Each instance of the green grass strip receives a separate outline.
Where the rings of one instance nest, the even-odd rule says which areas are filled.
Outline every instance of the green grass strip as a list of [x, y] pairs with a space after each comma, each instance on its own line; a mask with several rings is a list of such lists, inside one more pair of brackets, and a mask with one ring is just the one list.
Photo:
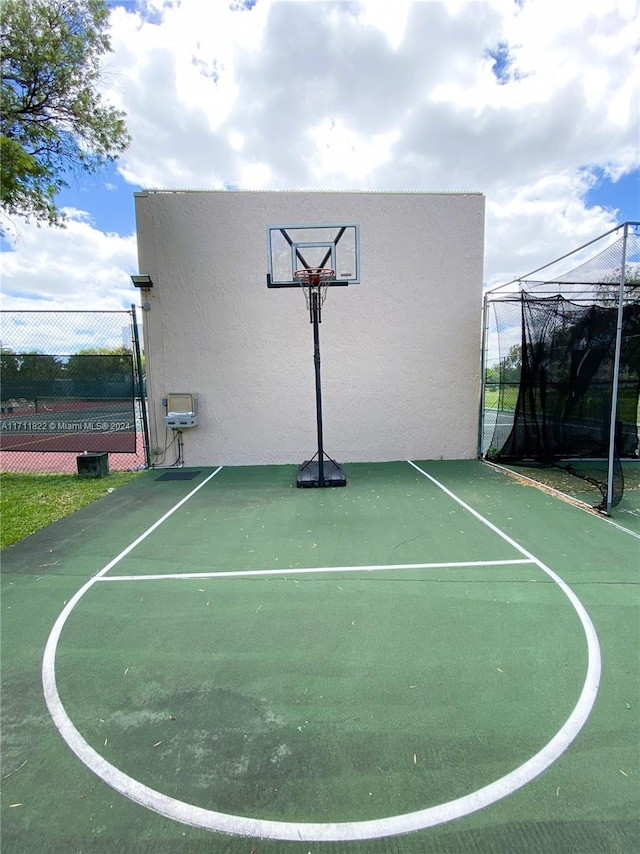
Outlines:
[[7, 546], [66, 516], [105, 495], [108, 489], [120, 487], [138, 476], [139, 472], [114, 472], [101, 478], [81, 478], [76, 475], [44, 474], [24, 474], [2, 473], [0, 477], [0, 549]]

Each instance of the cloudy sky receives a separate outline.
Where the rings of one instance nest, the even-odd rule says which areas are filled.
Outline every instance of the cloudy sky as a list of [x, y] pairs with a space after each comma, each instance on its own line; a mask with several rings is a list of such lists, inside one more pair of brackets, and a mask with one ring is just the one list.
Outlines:
[[487, 204], [485, 282], [490, 287], [522, 275], [594, 238], [623, 221], [640, 219], [639, 67], [640, 47], [640, 0], [486, 0], [482, 1], [330, 0], [125, 0], [110, 2], [113, 52], [105, 62], [104, 95], [127, 112], [133, 144], [113, 170], [75, 185], [60, 198], [71, 216], [67, 229], [39, 228], [16, 219], [7, 225], [10, 240], [2, 242], [3, 309], [122, 309], [139, 300], [128, 276], [137, 271], [133, 192], [142, 188], [194, 188], [482, 191]]

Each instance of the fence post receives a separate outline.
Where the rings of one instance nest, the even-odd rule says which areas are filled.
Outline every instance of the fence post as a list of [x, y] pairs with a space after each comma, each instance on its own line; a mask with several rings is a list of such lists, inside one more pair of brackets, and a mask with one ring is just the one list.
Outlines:
[[145, 384], [141, 358], [140, 345], [138, 332], [136, 308], [134, 304], [131, 304], [132, 326], [132, 338], [134, 349], [138, 379], [139, 395], [143, 429], [143, 438], [146, 468], [151, 468], [151, 459], [149, 434], [146, 404]]
[[610, 516], [613, 502], [613, 491], [614, 469], [616, 434], [616, 425], [619, 375], [621, 352], [623, 322], [625, 275], [627, 248], [628, 223], [624, 223], [621, 266], [618, 302], [616, 337], [612, 389], [609, 441], [608, 472], [606, 507], [606, 514]]
[[480, 406], [478, 436], [478, 457], [483, 458], [485, 418], [486, 381], [487, 359], [488, 333], [488, 296], [485, 292], [483, 299], [482, 321], [481, 356], [481, 383]]

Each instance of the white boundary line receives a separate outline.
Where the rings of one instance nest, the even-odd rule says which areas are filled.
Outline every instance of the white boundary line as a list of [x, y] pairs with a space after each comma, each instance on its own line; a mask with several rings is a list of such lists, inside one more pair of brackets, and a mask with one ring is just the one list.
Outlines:
[[629, 529], [600, 512], [592, 506], [561, 491], [547, 485], [541, 484], [541, 482], [492, 461], [486, 460], [482, 460], [483, 464], [489, 467], [497, 470], [503, 472], [513, 479], [527, 482], [539, 490], [556, 496], [567, 503], [588, 514], [604, 521], [616, 528], [640, 540], [640, 534]]
[[[87, 584], [91, 584], [95, 581], [101, 578], [142, 542], [201, 489], [221, 471], [222, 466], [219, 466], [212, 474], [207, 477], [190, 492], [153, 524], [109, 563], [95, 574]], [[86, 588], [82, 588], [76, 595], [77, 598], [84, 594]]]
[[601, 518], [609, 524], [618, 529], [640, 540], [640, 534], [633, 531], [625, 527], [609, 518], [610, 517], [601, 516]]
[[189, 825], [242, 836], [297, 841], [353, 841], [386, 837], [429, 828], [457, 819], [484, 808], [513, 793], [546, 770], [572, 743], [586, 722], [596, 700], [601, 670], [600, 650], [595, 629], [583, 605], [564, 581], [545, 565], [417, 465], [407, 461], [419, 472], [549, 576], [568, 597], [581, 622], [587, 642], [588, 662], [585, 682], [577, 703], [566, 722], [546, 746], [525, 763], [498, 780], [470, 794], [436, 806], [401, 815], [366, 821], [331, 823], [308, 823], [284, 822], [237, 816], [204, 809], [164, 795], [130, 777], [111, 764], [88, 744], [67, 715], [59, 696], [55, 679], [55, 660], [57, 645], [66, 620], [82, 596], [114, 566], [213, 477], [219, 469], [203, 482], [117, 557], [90, 579], [67, 604], [55, 623], [46, 645], [42, 670], [45, 699], [51, 715], [62, 737], [81, 761], [107, 784], [135, 802], [168, 817]]
[[105, 582], [174, 580], [193, 579], [259, 577], [268, 576], [283, 576], [305, 574], [371, 572], [391, 570], [433, 569], [444, 568], [450, 569], [461, 568], [535, 564], [534, 560], [527, 559], [507, 560], [408, 564], [394, 564], [351, 566], [291, 568], [273, 569], [216, 571], [200, 573], [171, 573], [152, 575], [140, 575], [100, 577], [100, 581]]

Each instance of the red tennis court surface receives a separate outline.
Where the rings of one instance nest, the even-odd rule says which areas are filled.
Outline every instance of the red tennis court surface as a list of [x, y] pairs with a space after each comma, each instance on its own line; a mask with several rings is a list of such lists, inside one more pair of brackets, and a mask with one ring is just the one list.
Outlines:
[[[5, 472], [20, 473], [75, 473], [77, 469], [77, 456], [83, 451], [61, 452], [0, 451], [0, 470]], [[135, 435], [137, 452], [133, 453], [109, 453], [109, 467], [111, 471], [123, 471], [145, 467], [145, 458], [143, 440], [143, 434], [139, 433]], [[105, 448], [88, 448], [85, 450], [105, 451]]]

